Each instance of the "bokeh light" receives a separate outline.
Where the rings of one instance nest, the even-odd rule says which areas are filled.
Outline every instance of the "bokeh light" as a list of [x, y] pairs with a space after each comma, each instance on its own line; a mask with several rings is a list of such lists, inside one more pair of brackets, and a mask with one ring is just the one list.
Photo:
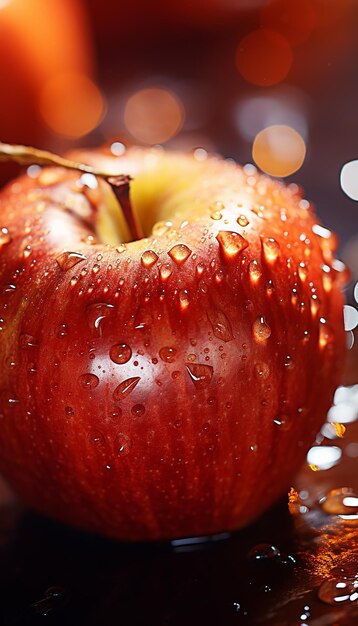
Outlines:
[[347, 163], [342, 167], [340, 175], [340, 182], [342, 190], [346, 193], [347, 196], [356, 201], [358, 201], [358, 160], [354, 160]]
[[283, 125], [273, 125], [264, 129], [257, 134], [253, 143], [252, 154], [254, 160], [258, 167], [265, 172], [273, 176], [284, 177], [288, 176], [298, 170], [301, 166], [305, 158], [306, 150], [305, 142], [299, 133], [289, 126]]
[[40, 100], [40, 111], [45, 122], [54, 132], [62, 136], [76, 138], [87, 134], [99, 124], [105, 112], [105, 104], [104, 99], [99, 89], [93, 81], [85, 75], [80, 73], [65, 73], [56, 75], [47, 82], [42, 90]]
[[356, 308], [350, 305], [344, 305], [343, 311], [344, 317], [344, 326], [346, 331], [354, 330], [357, 327], [358, 323], [358, 312]]
[[264, 28], [273, 29], [281, 34], [293, 45], [301, 44], [308, 39], [312, 32], [316, 21], [316, 17], [314, 8], [310, 0], [275, 0], [269, 3], [262, 9], [260, 19], [261, 24]]
[[335, 446], [312, 446], [308, 452], [307, 457], [307, 462], [312, 470], [317, 471], [327, 470], [333, 467], [338, 464], [342, 456], [342, 451], [339, 447]]
[[278, 124], [290, 126], [300, 133], [300, 134], [306, 141], [308, 133], [307, 112], [307, 99], [303, 93], [299, 89], [291, 87], [283, 87], [279, 86], [262, 94], [262, 91], [254, 93], [252, 96], [244, 98], [238, 102], [235, 111], [235, 119], [236, 125], [241, 135], [249, 141], [252, 141], [260, 130], [269, 126]]
[[148, 145], [166, 142], [177, 134], [184, 122], [184, 108], [180, 100], [174, 93], [167, 89], [156, 87], [142, 89], [133, 94], [128, 100], [125, 107], [124, 115], [124, 119], [127, 129], [136, 140]]
[[236, 64], [238, 69], [241, 74], [248, 82], [261, 86], [268, 86], [276, 84], [285, 79], [291, 67], [293, 61], [293, 57], [291, 47], [286, 38], [279, 33], [268, 29], [260, 29], [252, 32], [243, 38], [239, 44], [236, 53]]

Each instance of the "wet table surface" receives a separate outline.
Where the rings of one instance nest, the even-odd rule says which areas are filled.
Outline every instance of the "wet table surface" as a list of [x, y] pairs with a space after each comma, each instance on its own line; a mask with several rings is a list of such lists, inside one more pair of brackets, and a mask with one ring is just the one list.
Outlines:
[[[78, 532], [23, 510], [4, 484], [0, 490], [0, 626], [52, 625], [71, 626], [123, 625], [190, 626], [195, 624], [289, 626], [307, 624], [311, 626], [354, 626], [358, 621], [358, 420], [352, 421], [339, 428], [329, 425], [320, 444], [342, 449], [341, 460], [328, 470], [314, 471], [306, 464], [294, 480], [289, 504], [287, 497], [251, 526], [234, 534], [161, 544], [125, 545]], [[353, 403], [358, 413], [358, 386], [343, 388], [340, 401]], [[345, 383], [350, 386], [358, 380], [356, 353], [347, 370]], [[347, 489], [327, 496], [331, 489]], [[335, 438], [334, 427], [341, 436]]]

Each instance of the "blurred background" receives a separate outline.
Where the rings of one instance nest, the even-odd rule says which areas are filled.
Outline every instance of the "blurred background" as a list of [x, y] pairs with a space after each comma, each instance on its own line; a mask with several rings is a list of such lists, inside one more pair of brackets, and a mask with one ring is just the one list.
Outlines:
[[[358, 36], [358, 0], [159, 0], [132, 0], [127, 3], [109, 0], [0, 0], [0, 76], [2, 91], [0, 102], [0, 138], [4, 141], [30, 144], [63, 152], [76, 145], [106, 144], [119, 155], [130, 142], [147, 145], [160, 144], [172, 149], [201, 150], [198, 155], [213, 151], [243, 162], [252, 162], [267, 173], [303, 184], [306, 194], [317, 206], [322, 221], [337, 232], [341, 241], [340, 255], [351, 268], [353, 279], [348, 291], [348, 300], [358, 299], [358, 150]], [[13, 166], [1, 166], [0, 177], [2, 183], [14, 173]]]

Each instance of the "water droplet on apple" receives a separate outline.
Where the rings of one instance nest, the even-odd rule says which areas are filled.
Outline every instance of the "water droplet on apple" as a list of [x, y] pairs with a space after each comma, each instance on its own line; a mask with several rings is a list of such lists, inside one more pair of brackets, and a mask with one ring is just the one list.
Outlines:
[[121, 433], [120, 432], [117, 438], [117, 445], [118, 455], [122, 457], [128, 455], [132, 446], [132, 442], [129, 436], [125, 434]]
[[213, 309], [206, 312], [213, 329], [213, 334], [219, 339], [225, 342], [228, 342], [233, 339], [233, 335], [231, 326], [230, 322], [226, 316], [222, 311]]
[[115, 401], [120, 401], [128, 396], [134, 389], [140, 381], [140, 377], [132, 377], [121, 382], [116, 388], [113, 393], [113, 397]]
[[39, 345], [36, 339], [32, 335], [28, 334], [21, 334], [19, 339], [20, 341], [20, 346], [22, 349], [26, 349], [36, 347]]
[[192, 252], [190, 248], [184, 244], [178, 244], [169, 250], [168, 254], [177, 265], [181, 265], [182, 264], [188, 259]]
[[318, 598], [327, 605], [341, 605], [350, 602], [355, 602], [358, 598], [358, 582], [357, 578], [349, 578], [341, 577], [343, 578], [325, 580], [318, 589]]
[[238, 218], [237, 221], [237, 222], [240, 226], [245, 227], [249, 224], [249, 221], [246, 215], [241, 214]]
[[89, 436], [89, 441], [91, 445], [100, 447], [104, 445], [105, 443], [105, 438], [103, 434], [99, 431], [93, 431]]
[[142, 404], [135, 404], [132, 408], [131, 410], [132, 414], [138, 417], [142, 416], [145, 412], [145, 406]]
[[157, 262], [159, 257], [158, 256], [153, 250], [147, 250], [142, 254], [141, 258], [141, 262], [142, 264], [145, 268], [149, 268], [153, 266]]
[[179, 303], [181, 311], [185, 311], [189, 306], [190, 302], [189, 294], [187, 290], [185, 289], [181, 289], [179, 292]]
[[270, 373], [270, 369], [268, 364], [264, 362], [259, 362], [255, 364], [254, 369], [254, 370], [256, 377], [262, 380], [266, 380], [269, 377]]
[[274, 263], [280, 255], [280, 247], [278, 243], [274, 238], [270, 237], [266, 237], [262, 239], [262, 246], [264, 257], [268, 263]]
[[248, 247], [249, 243], [247, 240], [238, 233], [231, 231], [219, 231], [217, 238], [220, 247], [222, 251], [227, 258], [236, 258], [237, 255], [241, 253], [244, 249]]
[[56, 329], [56, 335], [58, 338], [62, 338], [68, 335], [68, 329], [66, 324], [65, 323], [61, 323]]
[[334, 341], [334, 333], [332, 329], [325, 318], [321, 317], [319, 321], [319, 345], [321, 349], [323, 349]]
[[345, 487], [343, 488], [333, 489], [328, 492], [327, 495], [320, 499], [319, 503], [324, 512], [331, 515], [343, 515], [344, 519], [347, 517], [358, 519], [358, 496], [352, 488]]
[[315, 317], [317, 314], [321, 303], [317, 295], [318, 294], [313, 293], [311, 296], [311, 302], [310, 307], [312, 316]]
[[170, 264], [165, 264], [161, 266], [160, 271], [160, 277], [163, 282], [166, 282], [167, 280], [171, 275], [173, 270]]
[[0, 227], [0, 249], [4, 246], [8, 244], [12, 241], [12, 239], [8, 230], [6, 227], [2, 227], [1, 229]]
[[24, 250], [23, 253], [23, 258], [26, 260], [32, 253], [32, 247], [29, 245], [27, 245]]
[[114, 309], [113, 305], [106, 303], [95, 303], [87, 306], [85, 310], [87, 320], [89, 328], [93, 331], [99, 336], [101, 336], [103, 331], [103, 326], [104, 320], [110, 316]]
[[127, 249], [127, 247], [125, 243], [121, 243], [116, 247], [116, 251], [120, 254], [124, 253]]
[[56, 261], [58, 265], [62, 271], [67, 271], [76, 265], [81, 262], [86, 261], [86, 257], [82, 254], [75, 252], [65, 251], [56, 257]]
[[284, 361], [284, 367], [287, 369], [293, 369], [295, 366], [295, 362], [292, 357], [293, 356], [287, 355], [286, 354]]
[[74, 416], [75, 412], [73, 408], [70, 406], [66, 406], [65, 408], [65, 412], [68, 417], [70, 417]]
[[252, 260], [249, 264], [249, 273], [251, 281], [255, 283], [259, 280], [262, 274], [262, 269], [260, 263], [256, 260]]
[[301, 282], [305, 282], [306, 279], [308, 275], [308, 268], [306, 262], [301, 261], [298, 266], [298, 272]]
[[253, 335], [256, 340], [261, 341], [267, 340], [271, 335], [271, 330], [270, 326], [266, 323], [265, 318], [264, 316], [261, 316], [257, 318], [253, 324], [252, 329]]
[[99, 383], [99, 378], [95, 375], [90, 373], [86, 373], [80, 376], [79, 375], [78, 381], [81, 386], [86, 389], [91, 390], [97, 387]]
[[208, 365], [203, 364], [187, 363], [186, 367], [190, 377], [196, 387], [200, 389], [206, 388], [209, 385], [213, 375], [213, 367]]
[[117, 364], [123, 364], [127, 363], [130, 359], [132, 355], [132, 350], [127, 344], [123, 343], [119, 343], [112, 346], [110, 350], [110, 357], [113, 362]]
[[177, 351], [175, 348], [166, 346], [162, 348], [161, 348], [159, 352], [159, 355], [163, 362], [172, 363], [174, 362], [176, 357]]
[[220, 211], [216, 210], [215, 210], [211, 212], [210, 216], [213, 220], [217, 221], [221, 219], [222, 219], [222, 213]]
[[290, 429], [292, 425], [292, 421], [288, 416], [279, 414], [280, 415], [273, 420], [273, 421], [277, 428], [281, 430], [286, 432]]

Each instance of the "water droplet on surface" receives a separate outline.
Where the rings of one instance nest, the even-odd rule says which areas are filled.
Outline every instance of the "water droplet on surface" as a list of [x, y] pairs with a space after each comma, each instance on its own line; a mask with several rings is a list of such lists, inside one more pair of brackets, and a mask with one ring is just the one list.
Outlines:
[[55, 586], [53, 586], [46, 590], [44, 594], [44, 598], [38, 601], [31, 604], [31, 608], [36, 614], [36, 615], [48, 618], [54, 610], [61, 608], [66, 605], [69, 599], [69, 596], [64, 588]]
[[267, 262], [272, 263], [276, 261], [280, 254], [280, 247], [278, 243], [274, 238], [270, 237], [262, 238], [262, 247], [264, 256]]
[[351, 579], [343, 578], [341, 579], [333, 579], [325, 580], [318, 589], [318, 598], [326, 604], [333, 605], [339, 605], [358, 600], [358, 579]]
[[173, 363], [174, 362], [176, 357], [177, 352], [176, 348], [164, 346], [166, 347], [161, 348], [159, 352], [159, 355], [162, 361], [169, 363]]
[[12, 240], [9, 232], [7, 228], [6, 227], [2, 227], [1, 229], [0, 227], [0, 249], [5, 245], [9, 244], [11, 241]]
[[89, 327], [96, 335], [101, 336], [103, 332], [103, 326], [105, 319], [109, 317], [113, 313], [114, 309], [114, 305], [106, 303], [95, 303], [87, 306], [85, 310], [87, 321]]
[[133, 406], [131, 410], [132, 414], [138, 417], [144, 415], [145, 411], [145, 406], [142, 404], [137, 404]]
[[327, 495], [320, 499], [319, 504], [324, 512], [330, 515], [336, 515], [351, 516], [357, 519], [358, 513], [358, 494], [356, 494], [352, 488], [345, 487], [343, 488], [333, 489], [328, 492]]
[[233, 339], [233, 335], [231, 326], [230, 322], [226, 316], [222, 311], [213, 309], [207, 312], [208, 318], [212, 326], [213, 334], [219, 339], [225, 342], [228, 342]]
[[221, 219], [222, 219], [222, 213], [220, 211], [216, 210], [214, 211], [212, 211], [210, 215], [211, 219], [217, 221]]
[[75, 413], [74, 409], [70, 406], [66, 406], [65, 411], [65, 412], [67, 416], [72, 417]]
[[268, 339], [271, 335], [271, 330], [270, 326], [266, 322], [264, 316], [259, 316], [255, 321], [252, 326], [252, 330], [254, 338], [258, 341], [264, 341]]
[[79, 384], [84, 388], [90, 390], [94, 389], [98, 386], [99, 382], [99, 378], [95, 375], [90, 373], [86, 373], [78, 377]]
[[249, 224], [249, 220], [248, 219], [245, 215], [242, 214], [238, 217], [237, 222], [240, 226], [245, 227]]
[[250, 279], [255, 283], [259, 280], [262, 274], [262, 269], [260, 263], [256, 260], [252, 260], [249, 264], [249, 271]]
[[182, 264], [188, 259], [192, 252], [190, 248], [184, 244], [178, 244], [169, 250], [168, 254], [177, 265], [181, 265]]
[[124, 343], [119, 343], [112, 346], [110, 350], [110, 357], [113, 362], [117, 364], [124, 364], [128, 362], [132, 356], [132, 352], [131, 347]]
[[206, 388], [209, 385], [213, 375], [213, 367], [203, 364], [187, 363], [186, 367], [190, 377], [196, 387], [200, 389]]
[[78, 264], [82, 262], [87, 260], [85, 256], [81, 254], [76, 252], [65, 251], [56, 257], [56, 261], [58, 265], [62, 271], [67, 271]]
[[134, 389], [140, 381], [140, 377], [132, 377], [121, 382], [116, 388], [113, 393], [113, 397], [115, 401], [120, 401], [128, 396]]
[[219, 231], [217, 238], [220, 247], [225, 256], [229, 258], [234, 258], [249, 246], [249, 242], [238, 233], [231, 231]]
[[255, 546], [249, 551], [248, 556], [249, 561], [257, 563], [258, 562], [266, 562], [275, 560], [282, 555], [279, 549], [273, 545], [266, 543], [262, 543], [264, 544], [259, 544]]
[[129, 436], [125, 434], [121, 433], [120, 432], [117, 438], [117, 445], [118, 455], [122, 457], [128, 455], [132, 446], [132, 442]]
[[141, 262], [144, 267], [149, 268], [153, 266], [157, 262], [159, 257], [158, 256], [153, 250], [147, 250], [142, 254], [141, 258]]

